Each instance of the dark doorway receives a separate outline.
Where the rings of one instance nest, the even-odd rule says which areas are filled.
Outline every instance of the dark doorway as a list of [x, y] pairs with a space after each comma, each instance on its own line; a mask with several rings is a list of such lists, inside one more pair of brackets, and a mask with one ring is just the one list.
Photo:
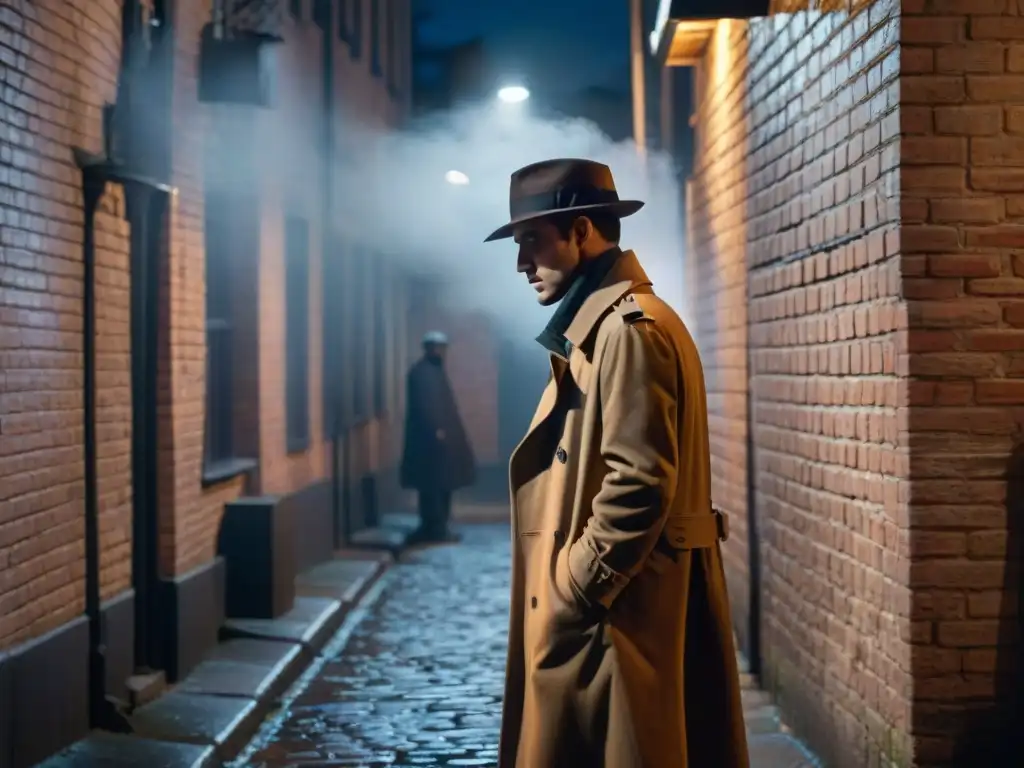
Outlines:
[[131, 229], [131, 322], [132, 437], [133, 512], [132, 523], [132, 572], [135, 595], [135, 667], [141, 672], [160, 668], [160, 652], [158, 647], [161, 618], [158, 600], [159, 581], [158, 562], [158, 421], [158, 341], [161, 262], [166, 256], [167, 194], [136, 186], [127, 193], [127, 211]]

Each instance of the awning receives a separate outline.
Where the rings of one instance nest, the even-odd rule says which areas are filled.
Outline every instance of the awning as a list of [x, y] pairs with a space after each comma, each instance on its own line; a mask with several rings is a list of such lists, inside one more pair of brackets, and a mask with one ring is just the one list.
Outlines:
[[656, 59], [665, 66], [694, 66], [699, 60], [719, 19], [745, 19], [769, 15], [770, 0], [659, 0], [655, 26], [650, 34], [649, 41], [651, 52]]

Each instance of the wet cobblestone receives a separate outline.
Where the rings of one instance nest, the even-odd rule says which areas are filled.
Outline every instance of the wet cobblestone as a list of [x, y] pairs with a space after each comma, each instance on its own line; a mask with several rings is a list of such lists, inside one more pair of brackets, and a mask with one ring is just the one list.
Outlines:
[[244, 764], [262, 768], [296, 768], [306, 766], [358, 767], [493, 766], [496, 761], [504, 672], [508, 607], [509, 535], [507, 525], [467, 526], [463, 544], [410, 551], [385, 577], [383, 591], [353, 632], [340, 654], [326, 663], [306, 690], [294, 701], [283, 724], [268, 744]]
[[[507, 525], [466, 526], [464, 543], [458, 545], [423, 549], [409, 553], [383, 577], [379, 594], [343, 644], [339, 643], [302, 691], [274, 721], [270, 721], [235, 765], [256, 768], [353, 768], [496, 765], [504, 671], [508, 609], [509, 537]], [[789, 750], [787, 759], [758, 760], [754, 743], [754, 768], [784, 765], [796, 768], [814, 764]]]

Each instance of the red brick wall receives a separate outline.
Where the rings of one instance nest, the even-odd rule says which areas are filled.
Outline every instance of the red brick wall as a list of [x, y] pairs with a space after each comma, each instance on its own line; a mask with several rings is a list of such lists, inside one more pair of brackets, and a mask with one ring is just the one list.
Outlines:
[[[260, 472], [262, 493], [277, 494], [296, 490], [325, 475], [321, 372], [322, 326], [321, 284], [323, 180], [320, 158], [322, 127], [321, 59], [324, 34], [307, 17], [297, 24], [289, 17], [283, 31], [285, 43], [277, 48], [278, 87], [274, 110], [260, 110], [253, 159], [264, 156], [262, 190], [259, 316], [260, 339]], [[309, 449], [291, 454], [286, 451], [285, 222], [287, 216], [298, 216], [307, 222], [309, 229], [310, 262], [309, 307]]]
[[860, 766], [905, 754], [908, 747], [911, 639], [906, 494], [906, 414], [900, 408], [905, 391], [897, 370], [902, 322], [897, 228], [898, 88], [897, 22], [889, 3], [877, 1], [854, 14], [797, 12], [749, 23], [720, 21], [697, 74], [697, 151], [690, 204], [696, 335], [702, 350], [709, 393], [715, 500], [730, 512], [734, 532], [725, 553], [734, 617], [743, 635], [749, 603], [748, 487], [752, 486], [761, 568], [762, 682], [777, 695], [790, 721], [833, 765]]
[[904, 348], [909, 384], [911, 564], [914, 715], [918, 764], [1002, 764], [984, 749], [999, 746], [1013, 697], [1020, 692], [1019, 597], [1022, 481], [1024, 470], [1020, 414], [1024, 401], [1024, 267], [1018, 255], [1024, 235], [1024, 5], [1000, 0], [906, 0], [902, 5], [902, 168], [901, 184], [903, 271], [910, 325]]
[[163, 391], [160, 428], [162, 433], [160, 535], [161, 572], [165, 577], [183, 574], [213, 559], [224, 502], [236, 497], [242, 488], [240, 478], [205, 490], [201, 484], [204, 445], [206, 340], [205, 333], [204, 176], [203, 164], [206, 136], [212, 125], [208, 107], [198, 101], [199, 42], [202, 28], [210, 19], [210, 0], [179, 0], [175, 12], [176, 55], [174, 61], [172, 156], [172, 183], [178, 190], [171, 218], [170, 255], [165, 298], [167, 315], [166, 342], [161, 344]]
[[[3, 223], [0, 258], [0, 488], [0, 648], [33, 637], [73, 618], [83, 609], [84, 549], [82, 539], [83, 460], [81, 355], [82, 195], [71, 147], [102, 150], [100, 106], [115, 99], [120, 53], [120, 0], [39, 1], [5, 4], [0, 21], [0, 47], [7, 67], [2, 116], [7, 143], [0, 158], [0, 219]], [[285, 493], [325, 475], [321, 412], [319, 187], [300, 171], [314, 165], [308, 153], [317, 144], [317, 121], [296, 117], [318, 105], [320, 31], [312, 24], [308, 2], [299, 28], [284, 14], [287, 43], [279, 49], [281, 105], [275, 110], [251, 110], [264, 154], [274, 156], [282, 131], [289, 133], [288, 147], [305, 155], [284, 174], [285, 163], [273, 167], [263, 181], [264, 229], [261, 250], [259, 426], [262, 490]], [[199, 33], [210, 18], [210, 0], [178, 0], [173, 77], [172, 183], [178, 188], [170, 216], [170, 241], [161, 311], [159, 420], [160, 424], [160, 565], [163, 576], [181, 575], [213, 558], [223, 504], [243, 491], [240, 478], [204, 490], [202, 483], [206, 386], [204, 208], [205, 164], [220, 108], [198, 102]], [[99, 468], [103, 595], [108, 598], [130, 586], [131, 533], [130, 416], [127, 232], [119, 189], [112, 187], [97, 217], [97, 331]], [[285, 212], [298, 209], [310, 218], [312, 238], [310, 324], [310, 450], [290, 457], [284, 453], [282, 228]], [[336, 79], [348, 126], [339, 121], [338, 136], [345, 137], [352, 122], [394, 126], [407, 109], [408, 89], [397, 99], [369, 71], [369, 13], [364, 13], [363, 56], [353, 61], [339, 45]], [[369, 426], [373, 467], [393, 461], [397, 414], [389, 414], [385, 424]], [[397, 320], [388, 336], [397, 368], [400, 340]]]
[[[208, 561], [214, 554], [223, 503], [242, 491], [241, 480], [230, 481], [206, 490], [201, 490], [205, 389], [203, 209], [203, 158], [212, 133], [240, 119], [250, 121], [255, 139], [247, 163], [260, 169], [255, 180], [260, 196], [258, 423], [259, 480], [248, 492], [284, 494], [328, 476], [329, 445], [323, 436], [321, 275], [323, 254], [320, 145], [321, 53], [324, 33], [312, 22], [312, 4], [305, 3], [299, 21], [282, 12], [280, 31], [286, 42], [276, 48], [277, 90], [273, 109], [257, 109], [202, 105], [195, 100], [199, 30], [208, 19], [208, 0], [188, 0], [179, 11], [177, 78], [175, 169], [180, 195], [176, 213], [170, 282], [171, 310], [169, 391], [173, 393], [165, 426], [176, 435], [165, 464], [165, 487], [174, 489], [164, 519], [163, 553], [167, 572], [180, 573]], [[286, 449], [284, 223], [289, 214], [307, 219], [310, 235], [309, 345], [309, 406], [310, 448], [290, 454]], [[353, 126], [371, 124], [384, 131], [393, 128], [403, 116], [408, 93], [397, 99], [388, 92], [386, 78], [370, 75], [369, 13], [364, 11], [362, 56], [352, 60], [345, 44], [336, 41], [335, 76], [338, 107], [337, 137], [342, 142], [351, 137]], [[366, 464], [356, 471], [380, 471], [393, 461], [391, 414], [384, 420], [361, 425], [353, 434], [353, 455]], [[343, 205], [337, 213], [339, 231], [348, 229]], [[358, 288], [349, 280], [350, 292], [336, 300], [350, 303]], [[389, 60], [382, 45], [382, 62]]]
[[[101, 150], [101, 106], [114, 98], [120, 49], [120, 2], [113, 0], [21, 0], [0, 8], [0, 55], [5, 71], [0, 105], [0, 277], [0, 649], [33, 638], [72, 619], [83, 610], [84, 578], [83, 512], [82, 287], [83, 204], [80, 178], [71, 147]], [[102, 592], [108, 598], [130, 584], [130, 460], [127, 237], [118, 189], [111, 189], [96, 217], [96, 244], [98, 433]]]

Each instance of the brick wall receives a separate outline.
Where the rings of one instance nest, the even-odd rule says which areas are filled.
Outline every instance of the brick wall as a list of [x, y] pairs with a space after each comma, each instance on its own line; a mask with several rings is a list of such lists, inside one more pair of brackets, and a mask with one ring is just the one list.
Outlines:
[[[274, 494], [294, 491], [325, 476], [321, 370], [322, 282], [322, 162], [318, 162], [322, 145], [322, 93], [321, 60], [324, 34], [307, 16], [297, 23], [289, 17], [282, 32], [286, 42], [276, 48], [279, 85], [273, 110], [259, 110], [254, 158], [266, 156], [260, 185], [262, 189], [259, 315], [260, 353], [260, 460], [261, 492]], [[309, 448], [298, 452], [288, 452], [286, 437], [286, 380], [285, 221], [287, 216], [298, 216], [307, 222], [309, 234], [308, 342], [309, 346]]]
[[[0, 6], [0, 60], [4, 69], [4, 88], [0, 99], [0, 275], [0, 649], [37, 636], [72, 619], [83, 610], [84, 578], [83, 528], [82, 261], [83, 205], [80, 176], [71, 147], [101, 150], [101, 106], [114, 98], [120, 50], [120, 3], [114, 0], [14, 0]], [[118, 191], [112, 188], [96, 217], [96, 244], [98, 433], [102, 592], [106, 598], [125, 589], [130, 583], [130, 458], [127, 241]]]
[[[750, 600], [748, 514], [753, 518], [760, 563], [762, 680], [777, 696], [791, 721], [832, 765], [861, 766], [908, 752], [911, 638], [906, 493], [906, 415], [899, 407], [906, 392], [897, 370], [903, 323], [897, 229], [898, 161], [898, 27], [892, 2], [859, 3], [857, 13], [810, 13], [780, 2], [775, 11], [796, 11], [749, 23], [720, 21], [696, 76], [697, 154], [689, 204], [697, 338], [703, 354], [709, 394], [715, 500], [730, 512], [734, 533], [724, 551], [735, 620], [744, 642]], [[748, 509], [748, 487], [753, 487], [754, 509]]]
[[170, 250], [165, 296], [165, 338], [161, 346], [161, 387], [160, 430], [162, 435], [160, 465], [160, 566], [163, 577], [181, 575], [211, 560], [215, 555], [218, 530], [224, 503], [238, 496], [242, 486], [240, 478], [206, 489], [201, 483], [204, 450], [206, 341], [205, 328], [204, 181], [203, 163], [206, 137], [211, 125], [209, 108], [198, 101], [199, 44], [202, 28], [210, 19], [211, 0], [178, 0], [175, 13], [175, 53], [173, 66], [172, 141], [172, 184], [178, 189], [170, 219]]
[[[228, 481], [204, 490], [201, 486], [205, 392], [203, 205], [204, 159], [211, 151], [233, 170], [255, 167], [253, 182], [259, 191], [258, 387], [256, 432], [260, 471], [249, 493], [285, 494], [327, 477], [330, 447], [323, 434], [321, 273], [325, 252], [323, 243], [320, 147], [321, 54], [324, 34], [314, 22], [312, 2], [303, 2], [299, 18], [292, 17], [282, 2], [268, 19], [285, 40], [275, 50], [277, 87], [273, 109], [202, 105], [196, 99], [199, 31], [209, 19], [209, 0], [186, 0], [179, 13], [175, 116], [175, 182], [180, 192], [174, 223], [170, 285], [170, 398], [166, 428], [176, 434], [166, 462], [169, 513], [164, 515], [163, 557], [167, 573], [182, 573], [213, 558], [223, 503], [242, 492], [242, 480]], [[298, 215], [308, 222], [310, 239], [309, 342], [309, 448], [289, 453], [286, 439], [285, 218]], [[398, 98], [388, 91], [386, 77], [370, 73], [370, 14], [364, 9], [360, 56], [352, 57], [346, 44], [335, 40], [336, 134], [343, 147], [354, 126], [372, 125], [381, 130], [391, 130], [404, 115], [406, 95]], [[393, 415], [356, 427], [350, 436], [358, 472], [380, 472], [393, 462]], [[215, 137], [240, 119], [249, 122], [254, 142], [233, 147]], [[338, 301], [351, 303], [358, 289], [351, 279]], [[350, 230], [342, 203], [337, 213], [337, 230]], [[366, 375], [365, 367], [352, 359], [347, 375]], [[344, 253], [347, 273], [351, 276], [352, 253]], [[388, 62], [382, 23], [382, 64]], [[394, 334], [388, 334], [387, 344], [397, 344]], [[406, 6], [395, 3], [397, 14]], [[336, 22], [328, 32], [337, 35]]]
[[902, 170], [901, 183], [903, 271], [910, 326], [903, 350], [909, 383], [911, 565], [914, 716], [918, 764], [1007, 764], [1008, 752], [996, 757], [1020, 691], [1019, 577], [1024, 467], [1021, 422], [1024, 388], [1024, 265], [1018, 256], [1024, 234], [1024, 5], [1002, 0], [905, 0], [902, 5]]

